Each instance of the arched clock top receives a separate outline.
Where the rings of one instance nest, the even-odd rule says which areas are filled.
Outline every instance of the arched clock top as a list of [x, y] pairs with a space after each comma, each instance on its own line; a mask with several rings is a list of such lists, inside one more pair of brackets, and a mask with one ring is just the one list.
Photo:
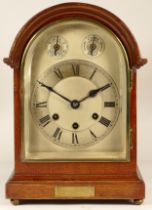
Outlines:
[[119, 38], [126, 50], [128, 56], [130, 68], [133, 69], [137, 69], [147, 63], [147, 59], [144, 59], [141, 57], [137, 42], [132, 34], [128, 28], [123, 21], [116, 16], [110, 12], [102, 8], [96, 6], [83, 3], [64, 3], [44, 10], [36, 15], [28, 21], [20, 31], [17, 36], [13, 44], [8, 58], [4, 58], [4, 62], [9, 65], [14, 69], [19, 69], [20, 67], [22, 56], [25, 48], [27, 44], [34, 34], [49, 23], [65, 18], [73, 18], [77, 17], [90, 19], [98, 22], [104, 25], [112, 31]]

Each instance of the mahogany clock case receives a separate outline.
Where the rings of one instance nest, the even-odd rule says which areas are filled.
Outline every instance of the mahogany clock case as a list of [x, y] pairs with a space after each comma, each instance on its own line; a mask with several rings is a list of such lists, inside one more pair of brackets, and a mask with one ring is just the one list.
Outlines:
[[[93, 200], [100, 199], [123, 199], [142, 200], [145, 196], [145, 186], [137, 167], [137, 157], [136, 118], [136, 69], [147, 63], [146, 59], [141, 58], [137, 42], [128, 28], [120, 19], [105, 9], [92, 5], [81, 3], [65, 3], [46, 9], [35, 16], [25, 24], [18, 34], [13, 44], [8, 58], [4, 58], [4, 62], [9, 65], [14, 69], [14, 99], [15, 107], [14, 111], [15, 115], [15, 168], [13, 174], [6, 185], [6, 197], [15, 200], [38, 199], [89, 199]], [[25, 49], [29, 41], [35, 33], [48, 24], [52, 23], [55, 21], [67, 18], [74, 18], [78, 17], [82, 19], [92, 20], [96, 21], [100, 24], [104, 25], [112, 31], [121, 41], [127, 53], [132, 76], [131, 79], [132, 84], [130, 104], [130, 123], [132, 139], [130, 147], [130, 162], [125, 162], [75, 162], [23, 162], [21, 158], [21, 104], [20, 95], [21, 85], [20, 80], [21, 72], [20, 70], [22, 57]]]

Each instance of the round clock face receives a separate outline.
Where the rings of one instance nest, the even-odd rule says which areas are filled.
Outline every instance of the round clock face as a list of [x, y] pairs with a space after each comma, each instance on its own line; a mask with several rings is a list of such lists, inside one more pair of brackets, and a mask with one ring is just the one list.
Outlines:
[[118, 90], [114, 81], [110, 75], [103, 69], [99, 66], [89, 61], [77, 60], [69, 60], [60, 62], [54, 65], [43, 73], [36, 82], [31, 99], [31, 111], [35, 122], [44, 135], [52, 142], [64, 147], [77, 148], [85, 147], [96, 143], [102, 140], [110, 133], [118, 118], [120, 107], [120, 103]]
[[95, 57], [101, 55], [101, 54], [103, 51], [105, 47], [104, 42], [100, 36], [96, 34], [92, 34], [94, 35], [89, 35], [83, 40], [82, 47], [83, 50], [86, 55]]
[[57, 35], [58, 36], [54, 36], [50, 38], [48, 46], [48, 52], [50, 56], [54, 56], [61, 57], [65, 55], [67, 53], [68, 47], [67, 41], [62, 37]]

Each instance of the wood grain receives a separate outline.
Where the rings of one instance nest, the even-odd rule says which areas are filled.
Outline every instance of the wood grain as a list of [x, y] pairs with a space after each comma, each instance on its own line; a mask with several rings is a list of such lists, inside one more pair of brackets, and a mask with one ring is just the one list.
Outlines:
[[[48, 199], [52, 200], [57, 199], [77, 199], [81, 200], [86, 199], [92, 200], [109, 199], [143, 199], [145, 190], [143, 182], [140, 175], [129, 176], [131, 175], [122, 176], [101, 176], [100, 177], [94, 176], [85, 176], [85, 178], [80, 176], [75, 176], [74, 180], [69, 180], [69, 176], [59, 176], [55, 178], [51, 178], [47, 176], [43, 177], [39, 176], [35, 180], [36, 176], [32, 181], [31, 176], [26, 176], [18, 178], [14, 176], [11, 178], [7, 184], [6, 193], [6, 197], [10, 198], [22, 200], [44, 199]], [[77, 192], [68, 196], [64, 195], [61, 197], [61, 195], [57, 196], [55, 192], [56, 187], [60, 186], [65, 186], [65, 189], [71, 187], [76, 190], [82, 187], [94, 187], [95, 193], [88, 196], [81, 192]]]
[[[15, 136], [15, 168], [13, 176], [6, 184], [6, 196], [11, 199], [58, 199], [54, 197], [54, 189], [56, 184], [75, 185], [80, 184], [82, 185], [91, 184], [95, 186], [96, 192], [94, 199], [143, 199], [145, 195], [145, 185], [137, 171], [136, 132], [136, 72], [135, 70], [145, 64], [147, 60], [141, 58], [137, 43], [134, 37], [126, 25], [117, 17], [105, 9], [92, 5], [80, 3], [65, 3], [67, 4], [62, 4], [46, 9], [35, 16], [25, 24], [18, 34], [12, 46], [9, 57], [4, 59], [4, 62], [9, 65], [14, 69], [14, 94]], [[133, 130], [132, 143], [132, 147], [130, 150], [131, 158], [129, 162], [65, 162], [48, 163], [46, 162], [40, 163], [22, 162], [21, 157], [21, 112], [20, 89], [20, 66], [23, 53], [27, 44], [33, 35], [40, 29], [50, 23], [65, 18], [73, 18], [77, 17], [87, 19], [94, 20], [106, 26], [116, 34], [126, 49], [129, 60], [130, 67], [133, 71], [133, 87], [131, 91], [131, 96], [130, 105], [131, 109], [130, 118], [130, 126]]]

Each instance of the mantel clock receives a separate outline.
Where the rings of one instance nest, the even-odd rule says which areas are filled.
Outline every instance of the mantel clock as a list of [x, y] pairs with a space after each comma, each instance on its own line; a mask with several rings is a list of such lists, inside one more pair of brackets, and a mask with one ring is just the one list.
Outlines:
[[21, 29], [12, 46], [9, 57], [3, 61], [14, 69], [15, 133], [15, 169], [13, 174], [6, 185], [6, 196], [16, 204], [21, 200], [40, 199], [48, 199], [52, 200], [63, 199], [86, 200], [119, 199], [132, 200], [136, 203], [140, 203], [144, 198], [144, 183], [137, 168], [136, 153], [137, 144], [136, 137], [136, 70], [148, 61], [141, 58], [135, 39], [127, 27], [119, 18], [106, 10], [96, 6], [82, 3], [65, 3], [46, 9], [35, 16]]

